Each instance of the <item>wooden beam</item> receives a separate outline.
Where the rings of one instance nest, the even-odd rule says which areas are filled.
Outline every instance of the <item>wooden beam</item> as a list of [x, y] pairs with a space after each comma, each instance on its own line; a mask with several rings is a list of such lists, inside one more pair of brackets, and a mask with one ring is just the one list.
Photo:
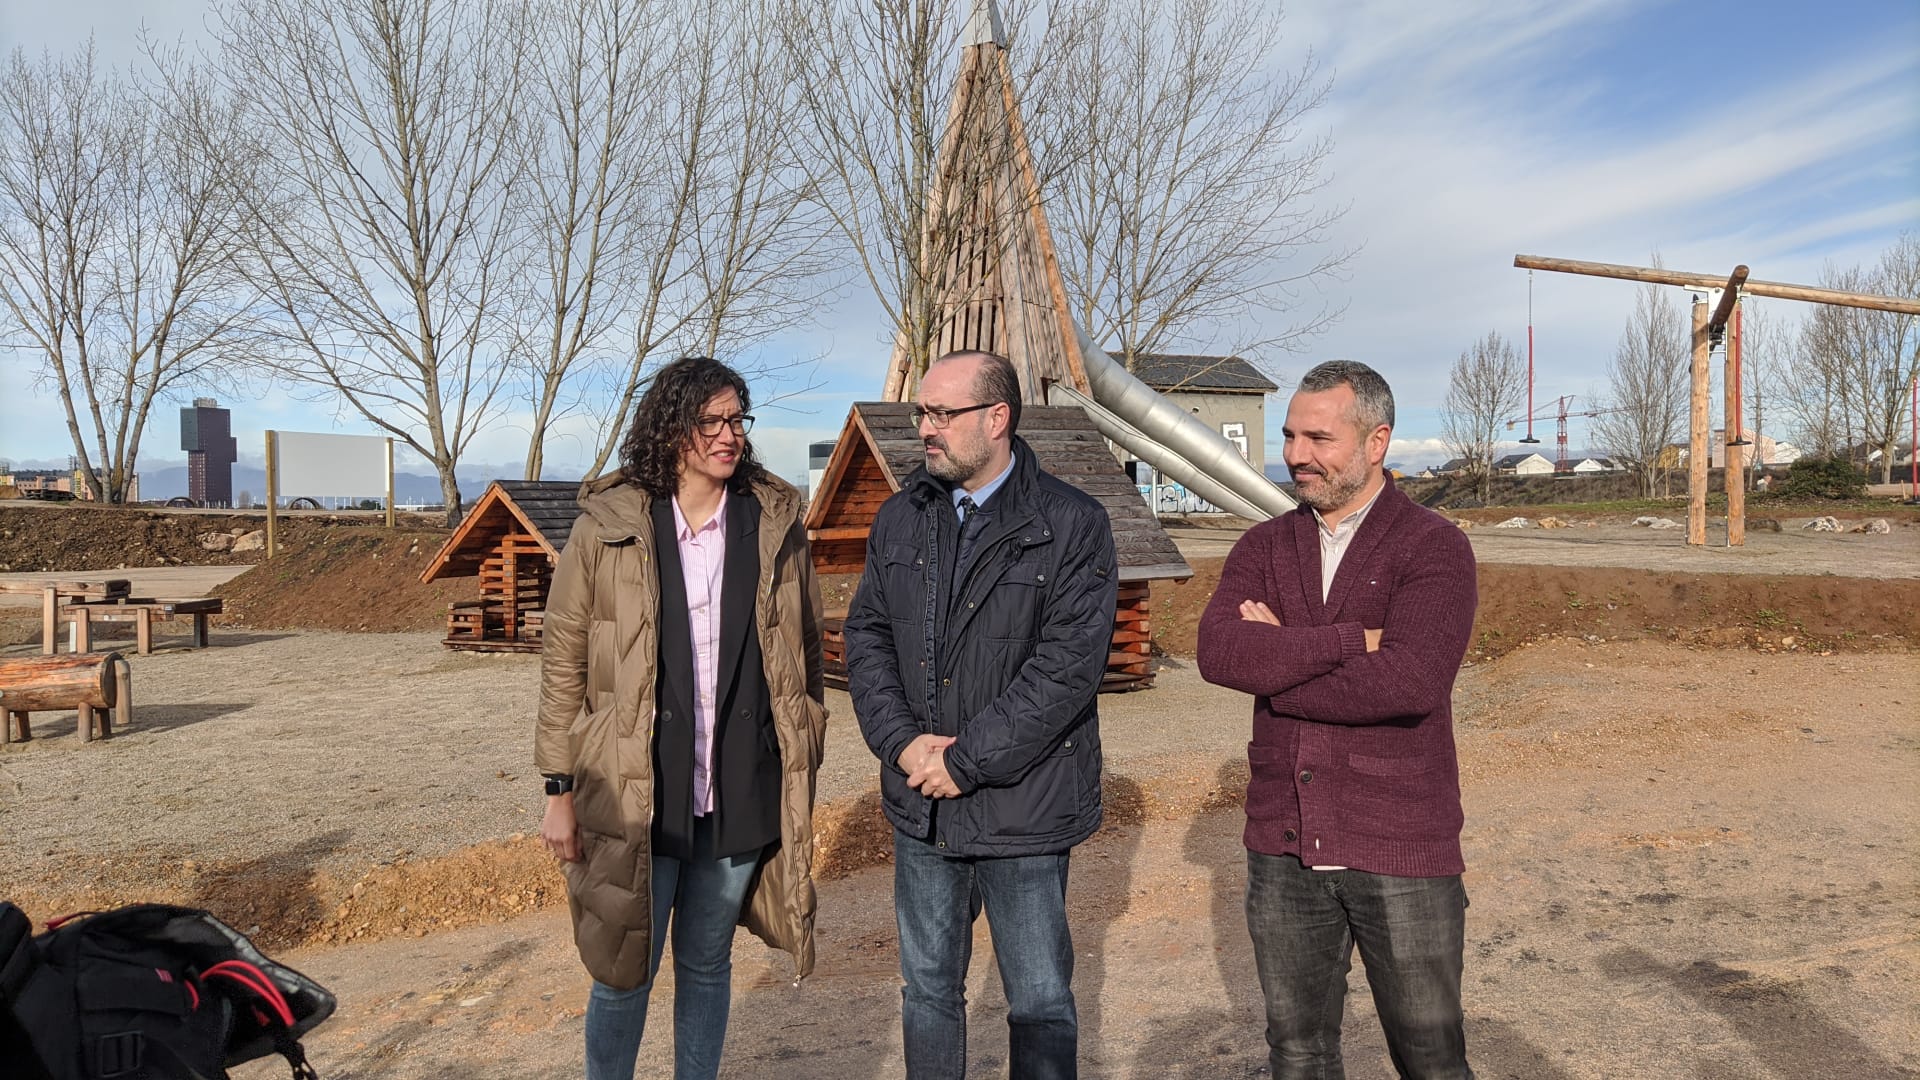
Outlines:
[[859, 526], [842, 526], [807, 530], [809, 542], [820, 542], [840, 540], [856, 540], [865, 541], [870, 533], [870, 524]]
[[[1719, 276], [1634, 266], [1522, 255], [1515, 255], [1514, 265], [1519, 268], [1550, 271], [1704, 289], [1723, 288], [1724, 282]], [[1743, 287], [1750, 296], [1786, 299], [1920, 315], [1920, 298], [1892, 297], [1768, 281], [1748, 280]]]
[[1739, 296], [1741, 288], [1748, 278], [1749, 269], [1744, 263], [1736, 266], [1723, 288], [1722, 295], [1709, 322], [1709, 331], [1714, 334], [1720, 334], [1727, 325]]
[[1706, 501], [1709, 473], [1710, 418], [1708, 397], [1710, 382], [1710, 335], [1708, 329], [1709, 310], [1704, 295], [1696, 295], [1693, 310], [1689, 428], [1689, 502], [1687, 532], [1687, 545], [1704, 546], [1706, 539]]

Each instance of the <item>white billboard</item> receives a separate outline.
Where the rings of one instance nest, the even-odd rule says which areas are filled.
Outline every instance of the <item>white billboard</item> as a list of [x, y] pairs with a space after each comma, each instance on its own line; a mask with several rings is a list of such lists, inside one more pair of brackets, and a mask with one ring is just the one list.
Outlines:
[[275, 442], [273, 489], [280, 498], [384, 497], [389, 488], [390, 460], [390, 440], [383, 436], [349, 435], [281, 431], [270, 433]]

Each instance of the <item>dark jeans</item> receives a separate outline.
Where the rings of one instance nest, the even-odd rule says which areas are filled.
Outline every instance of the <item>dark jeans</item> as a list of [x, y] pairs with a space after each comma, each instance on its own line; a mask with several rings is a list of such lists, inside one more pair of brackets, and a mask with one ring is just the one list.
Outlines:
[[1009, 1009], [1009, 1075], [1024, 1080], [1070, 1080], [1077, 1075], [1077, 1019], [1071, 989], [1073, 958], [1065, 907], [1069, 854], [1000, 858], [945, 857], [931, 845], [895, 831], [895, 897], [903, 978], [903, 1030], [908, 1080], [962, 1080], [966, 1071], [966, 977], [971, 958], [972, 924], [984, 906]]
[[1274, 1080], [1344, 1080], [1339, 1036], [1352, 951], [1358, 945], [1394, 1066], [1403, 1080], [1473, 1080], [1466, 1059], [1461, 996], [1466, 895], [1459, 876], [1432, 878], [1393, 877], [1350, 870], [1314, 871], [1292, 856], [1275, 856], [1249, 851], [1246, 911], [1266, 1007], [1271, 1072]]

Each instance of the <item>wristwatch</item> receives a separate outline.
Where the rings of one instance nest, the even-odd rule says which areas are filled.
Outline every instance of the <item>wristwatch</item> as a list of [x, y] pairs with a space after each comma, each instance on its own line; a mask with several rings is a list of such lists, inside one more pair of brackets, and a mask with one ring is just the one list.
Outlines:
[[545, 793], [549, 796], [556, 796], [572, 792], [575, 786], [574, 779], [571, 775], [559, 774], [545, 774]]

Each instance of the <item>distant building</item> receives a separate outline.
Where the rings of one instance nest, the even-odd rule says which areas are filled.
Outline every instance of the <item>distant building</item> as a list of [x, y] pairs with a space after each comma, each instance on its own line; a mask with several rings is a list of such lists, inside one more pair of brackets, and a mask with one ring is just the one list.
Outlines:
[[1431, 470], [1434, 475], [1441, 476], [1461, 475], [1469, 471], [1470, 465], [1469, 461], [1463, 457], [1458, 457], [1449, 460]]
[[1555, 470], [1551, 461], [1537, 453], [1517, 453], [1503, 456], [1493, 462], [1493, 475], [1517, 476], [1551, 475]]
[[[1243, 357], [1181, 354], [1140, 354], [1135, 357], [1132, 374], [1235, 444], [1249, 463], [1265, 472], [1265, 398], [1279, 388]], [[1117, 363], [1126, 364], [1124, 353], [1108, 353]]]
[[807, 481], [807, 488], [809, 501], [816, 495], [833, 452], [837, 444], [834, 440], [811, 443], [809, 449], [809, 469]]
[[1591, 475], [1624, 471], [1625, 465], [1611, 458], [1605, 457], [1586, 457], [1574, 464], [1570, 471], [1577, 475]]
[[73, 474], [56, 470], [23, 469], [0, 474], [0, 487], [14, 487], [23, 498], [73, 498]]
[[188, 495], [198, 506], [229, 507], [233, 505], [232, 468], [237, 459], [237, 443], [230, 433], [230, 411], [219, 407], [214, 398], [196, 398], [192, 407], [180, 409], [181, 449], [189, 453], [188, 476]]
[[[102, 493], [107, 487], [107, 470], [97, 469], [90, 481], [82, 470], [76, 468], [71, 471], [68, 481], [68, 489], [78, 498], [85, 501], [102, 501]], [[123, 502], [130, 504], [140, 502], [140, 479], [137, 473], [129, 476]]]
[[[1738, 448], [1739, 452], [1736, 456], [1738, 468], [1749, 468], [1757, 461], [1763, 465], [1776, 463], [1778, 448], [1774, 439], [1763, 435], [1755, 436], [1749, 434], [1747, 444]], [[1712, 433], [1709, 444], [1710, 458], [1710, 467], [1717, 469], [1725, 467], [1727, 460], [1724, 429], [1715, 429]]]

